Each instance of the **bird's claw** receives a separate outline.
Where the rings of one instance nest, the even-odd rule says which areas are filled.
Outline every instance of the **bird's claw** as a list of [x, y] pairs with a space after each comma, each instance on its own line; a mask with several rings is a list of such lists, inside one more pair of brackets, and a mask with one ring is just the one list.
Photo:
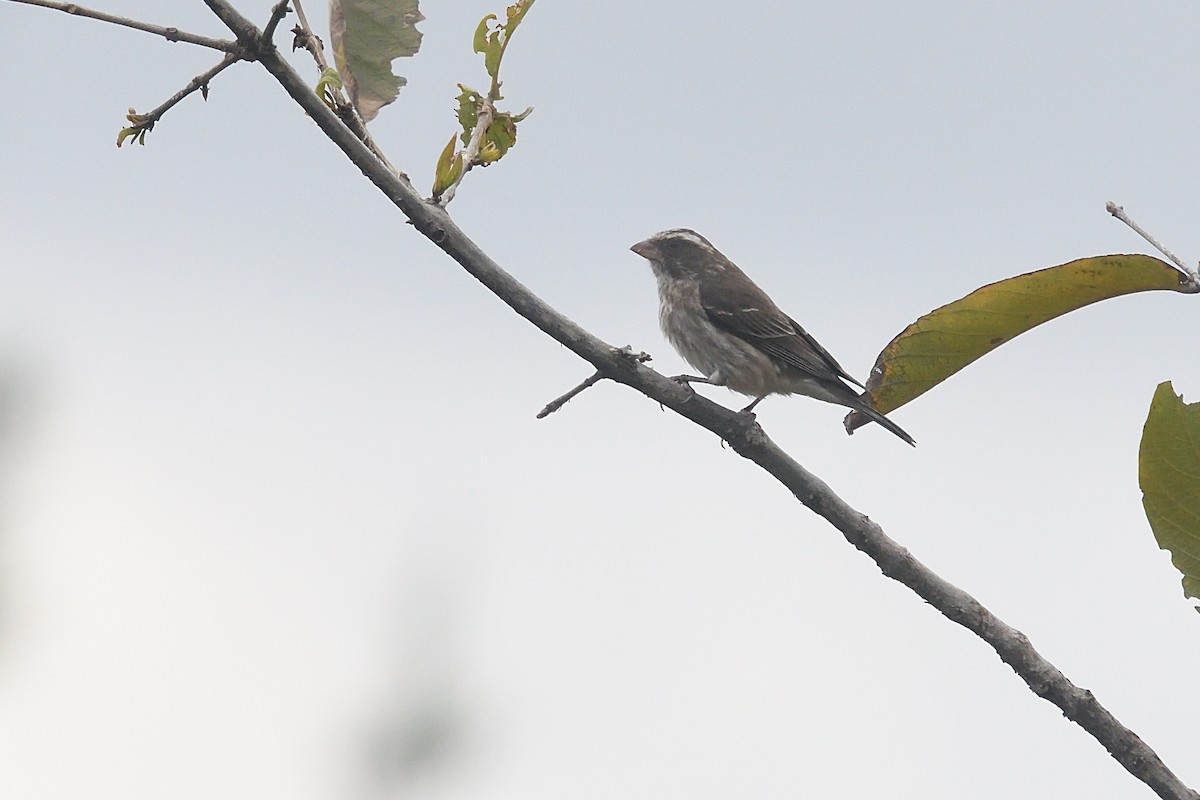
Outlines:
[[684, 402], [690, 401], [694, 397], [696, 393], [690, 382], [690, 376], [684, 375], [677, 375], [670, 378], [671, 380], [679, 385], [687, 391], [687, 397]]

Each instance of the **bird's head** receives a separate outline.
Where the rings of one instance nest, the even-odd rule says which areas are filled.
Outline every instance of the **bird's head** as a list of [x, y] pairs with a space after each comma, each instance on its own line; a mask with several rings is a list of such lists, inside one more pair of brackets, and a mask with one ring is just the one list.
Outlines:
[[649, 261], [655, 272], [674, 278], [698, 278], [705, 274], [724, 272], [730, 262], [703, 237], [694, 231], [686, 228], [677, 228], [660, 232], [632, 246], [631, 250]]

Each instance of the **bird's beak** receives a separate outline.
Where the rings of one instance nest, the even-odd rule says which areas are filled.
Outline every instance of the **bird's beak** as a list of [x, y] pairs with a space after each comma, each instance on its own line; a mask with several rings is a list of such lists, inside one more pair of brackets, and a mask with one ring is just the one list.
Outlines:
[[658, 251], [653, 240], [648, 239], [637, 243], [630, 247], [631, 251], [646, 259], [655, 260], [658, 256]]

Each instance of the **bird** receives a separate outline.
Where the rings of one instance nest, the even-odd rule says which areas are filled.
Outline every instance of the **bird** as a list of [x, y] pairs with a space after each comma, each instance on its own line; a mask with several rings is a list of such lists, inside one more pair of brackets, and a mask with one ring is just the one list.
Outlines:
[[632, 251], [647, 260], [657, 281], [660, 326], [666, 339], [701, 376], [681, 375], [674, 378], [681, 383], [703, 383], [721, 386], [754, 399], [741, 413], [751, 414], [755, 406], [770, 394], [799, 394], [857, 410], [907, 443], [915, 446], [915, 439], [874, 407], [868, 397], [850, 385], [865, 389], [806, 330], [784, 312], [742, 270], [693, 229], [677, 228], [662, 231], [631, 246]]

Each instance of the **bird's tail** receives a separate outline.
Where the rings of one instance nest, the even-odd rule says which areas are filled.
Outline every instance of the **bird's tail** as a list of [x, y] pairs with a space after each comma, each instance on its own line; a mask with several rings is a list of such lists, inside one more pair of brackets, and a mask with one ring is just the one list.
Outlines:
[[[912, 446], [916, 447], [916, 442], [909, 434], [879, 411], [875, 409], [868, 398], [864, 395], [858, 398], [859, 402], [853, 407], [877, 423]], [[854, 432], [848, 429], [848, 433]]]

